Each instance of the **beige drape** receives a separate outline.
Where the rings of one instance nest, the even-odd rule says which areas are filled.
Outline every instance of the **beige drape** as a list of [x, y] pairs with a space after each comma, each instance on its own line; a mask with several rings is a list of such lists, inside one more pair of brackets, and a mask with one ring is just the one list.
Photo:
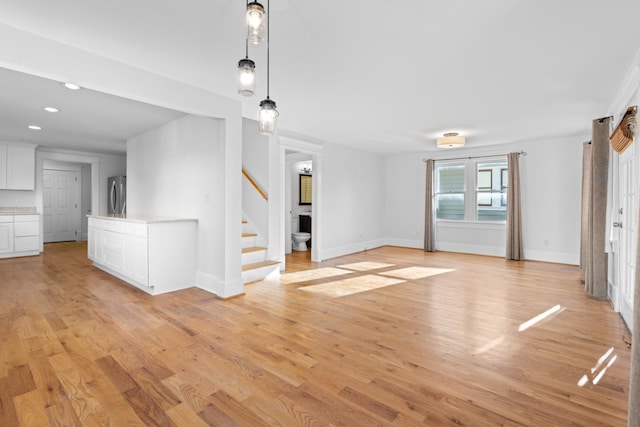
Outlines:
[[426, 180], [425, 203], [425, 222], [424, 245], [424, 250], [430, 252], [435, 251], [435, 227], [434, 223], [435, 219], [434, 210], [433, 190], [434, 176], [434, 161], [430, 159], [431, 160], [426, 160]]
[[610, 118], [592, 120], [592, 139], [590, 149], [586, 144], [583, 156], [583, 164], [587, 163], [587, 170], [583, 172], [583, 177], [587, 174], [586, 186], [583, 190], [583, 206], [587, 207], [582, 213], [582, 218], [586, 223], [586, 236], [581, 236], [581, 241], [585, 244], [584, 251], [584, 260], [581, 260], [581, 265], [584, 265], [585, 281], [585, 289], [587, 293], [595, 297], [603, 299], [607, 297], [607, 255], [605, 251], [607, 229], [606, 224], [607, 191], [608, 175]]
[[506, 241], [506, 259], [513, 260], [524, 260], [522, 236], [521, 201], [520, 188], [519, 157], [519, 153], [508, 153], [508, 175], [507, 196]]
[[580, 268], [581, 266], [582, 271], [586, 271], [587, 253], [589, 215], [587, 214], [590, 201], [589, 195], [591, 178], [591, 142], [585, 142], [583, 145], [582, 180], [582, 186], [581, 229]]

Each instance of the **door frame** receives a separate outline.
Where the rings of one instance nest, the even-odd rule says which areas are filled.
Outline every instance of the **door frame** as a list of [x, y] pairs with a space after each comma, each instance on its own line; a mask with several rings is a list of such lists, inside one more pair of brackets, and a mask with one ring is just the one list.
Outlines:
[[[45, 160], [72, 163], [76, 163], [90, 165], [91, 171], [91, 212], [95, 214], [99, 213], [100, 199], [101, 195], [100, 186], [100, 157], [82, 153], [75, 153], [56, 151], [49, 151], [38, 149], [36, 151], [36, 187], [35, 192], [36, 208], [37, 212], [43, 212], [43, 180], [44, 164]], [[40, 221], [40, 252], [43, 252], [44, 248], [43, 238], [44, 228], [43, 221]]]
[[[72, 219], [75, 232], [75, 241], [79, 241], [82, 240], [82, 207], [84, 202], [82, 198], [82, 164], [45, 160], [43, 164], [43, 177], [45, 170], [51, 170], [67, 172], [72, 172], [76, 174], [75, 187], [75, 201], [76, 207]], [[43, 205], [42, 213], [43, 225], [44, 223], [44, 207]], [[44, 225], [43, 227], [43, 242], [44, 240]], [[44, 181], [43, 183], [43, 191], [44, 189]]]

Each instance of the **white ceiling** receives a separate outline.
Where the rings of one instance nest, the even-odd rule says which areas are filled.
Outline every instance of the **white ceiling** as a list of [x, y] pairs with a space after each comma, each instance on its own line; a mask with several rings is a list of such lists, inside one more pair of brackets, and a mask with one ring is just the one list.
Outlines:
[[[606, 114], [640, 46], [640, 0], [565, 0], [561, 1], [493, 0], [406, 0], [402, 2], [364, 0], [274, 0], [271, 5], [271, 98], [279, 104], [281, 133], [299, 135], [380, 153], [433, 151], [436, 137], [451, 130], [467, 135], [469, 147], [559, 137], [588, 138], [592, 119]], [[115, 0], [91, 3], [85, 0], [33, 1], [0, 0], [1, 23], [245, 102], [243, 111], [254, 116], [259, 101], [265, 97], [265, 48], [250, 46], [249, 54], [261, 71], [257, 96], [248, 100], [236, 95], [235, 66], [244, 55], [244, 0], [190, 0], [186, 2], [163, 0]], [[87, 135], [88, 149], [99, 149], [98, 139], [104, 138], [105, 147], [132, 135], [167, 112], [130, 106], [129, 119], [142, 114], [141, 124], [111, 134], [110, 112], [120, 107], [102, 110], [102, 122], [69, 121], [61, 131], [60, 142], [73, 139], [66, 132]], [[4, 102], [6, 73], [1, 74], [0, 126], [5, 127], [27, 119], [28, 111], [14, 111]], [[15, 96], [24, 96], [16, 87]]]
[[[43, 146], [67, 149], [79, 149], [92, 152], [123, 153], [126, 149], [126, 139], [181, 117], [184, 113], [174, 111], [86, 89], [71, 91], [58, 82], [14, 71], [0, 68], [0, 140], [27, 141]], [[56, 107], [60, 112], [52, 113], [44, 111], [43, 107]], [[41, 126], [41, 130], [29, 130], [28, 125]]]

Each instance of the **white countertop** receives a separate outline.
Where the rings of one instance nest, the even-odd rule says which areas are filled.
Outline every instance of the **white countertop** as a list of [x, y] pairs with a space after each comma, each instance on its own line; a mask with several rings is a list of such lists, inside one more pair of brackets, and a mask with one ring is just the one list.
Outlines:
[[86, 215], [90, 218], [103, 219], [116, 221], [129, 222], [152, 224], [153, 223], [177, 222], [190, 221], [198, 221], [194, 218], [168, 217], [161, 216], [143, 215]]

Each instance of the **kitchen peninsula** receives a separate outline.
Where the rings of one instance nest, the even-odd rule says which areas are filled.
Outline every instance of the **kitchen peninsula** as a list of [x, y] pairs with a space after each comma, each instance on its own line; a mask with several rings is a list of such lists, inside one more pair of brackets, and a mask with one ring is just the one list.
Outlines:
[[196, 265], [197, 220], [188, 218], [159, 217], [155, 216], [99, 216], [89, 215], [88, 220], [88, 256], [96, 267], [152, 295], [193, 287], [195, 283]]

